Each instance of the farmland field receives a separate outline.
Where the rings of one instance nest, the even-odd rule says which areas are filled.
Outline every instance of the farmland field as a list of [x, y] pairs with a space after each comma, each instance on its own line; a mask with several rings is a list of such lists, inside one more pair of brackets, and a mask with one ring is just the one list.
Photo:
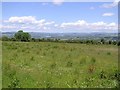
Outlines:
[[118, 81], [117, 83], [118, 74], [117, 76], [118, 68], [118, 47], [114, 45], [91, 45], [72, 43], [65, 43], [45, 42], [5, 42], [5, 40], [2, 44], [2, 60], [3, 66], [2, 79], [3, 79], [2, 83], [2, 87], [5, 88], [9, 87], [22, 88], [88, 88], [97, 88], [95, 87], [103, 88], [118, 87]]

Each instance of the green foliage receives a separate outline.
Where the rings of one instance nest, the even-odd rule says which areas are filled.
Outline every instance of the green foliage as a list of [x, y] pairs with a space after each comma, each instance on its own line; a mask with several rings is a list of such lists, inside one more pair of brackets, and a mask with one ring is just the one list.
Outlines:
[[21, 30], [20, 29], [17, 33], [16, 32], [14, 36], [16, 40], [21, 41], [30, 41], [31, 37], [31, 35], [29, 33], [25, 32], [24, 32]]
[[21, 82], [16, 78], [14, 78], [8, 86], [10, 88], [20, 88], [19, 82]]
[[119, 40], [117, 45], [120, 46], [120, 42]]
[[117, 42], [115, 41], [111, 42], [114, 44], [112, 45], [117, 45]]
[[34, 42], [51, 42], [66, 43], [74, 43], [87, 44], [87, 45], [91, 44], [98, 45], [99, 44], [112, 45], [110, 44], [114, 45], [118, 45], [119, 46], [120, 45], [120, 41], [110, 41], [112, 40], [107, 41], [106, 39], [102, 38], [99, 40], [91, 40], [87, 39], [83, 40], [77, 39], [72, 40], [72, 39], [65, 40], [54, 38], [31, 38], [31, 35], [29, 33], [25, 32], [24, 32], [21, 30], [20, 30], [16, 33], [15, 33], [14, 37], [10, 38], [6, 37], [8, 36], [3, 36], [3, 41], [20, 41], [29, 42], [27, 41], [31, 42], [29, 41]]
[[103, 45], [105, 42], [105, 41], [102, 37], [101, 42]]
[[110, 41], [107, 43], [112, 44], [112, 41], [108, 40]]
[[2, 36], [2, 41], [9, 41], [9, 38], [6, 36]]
[[100, 73], [100, 79], [105, 79], [107, 77], [104, 71], [102, 70]]

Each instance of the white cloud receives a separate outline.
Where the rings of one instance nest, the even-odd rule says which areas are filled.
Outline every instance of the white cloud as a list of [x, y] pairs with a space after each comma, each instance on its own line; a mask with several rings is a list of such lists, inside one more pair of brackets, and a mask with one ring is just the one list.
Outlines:
[[45, 19], [37, 20], [35, 17], [31, 16], [25, 16], [21, 17], [11, 17], [7, 20], [5, 20], [5, 22], [12, 23], [25, 24], [32, 24], [45, 25], [49, 25], [54, 24], [54, 21], [49, 21], [48, 23]]
[[65, 0], [53, 0], [53, 4], [57, 5], [61, 5], [64, 1]]
[[107, 30], [105, 29], [110, 30], [117, 30], [117, 24], [113, 22], [111, 23], [106, 23], [102, 21], [101, 22], [89, 23], [87, 21], [81, 20], [79, 20], [75, 22], [62, 23], [61, 26], [61, 28], [66, 29], [71, 29], [75, 30], [73, 29], [82, 30]]
[[102, 21], [101, 22], [91, 23], [91, 25], [98, 26], [104, 26], [108, 24]]
[[64, 28], [73, 26], [77, 27], [75, 26], [79, 27], [77, 26], [83, 26], [87, 25], [87, 22], [83, 20], [79, 20], [75, 22], [62, 23], [61, 26], [62, 27]]
[[54, 27], [58, 27], [60, 25], [56, 24], [55, 23]]
[[50, 25], [56, 23], [53, 21], [44, 23], [46, 25]]
[[25, 25], [23, 26], [22, 26], [18, 29], [24, 29], [22, 30], [27, 29], [32, 29], [32, 30], [36, 29], [36, 26], [33, 26]]
[[35, 23], [45, 23], [47, 21], [44, 19], [40, 19], [42, 20], [35, 20], [34, 24]]
[[113, 23], [114, 22], [110, 23], [106, 23], [102, 21], [101, 22], [91, 23], [90, 26], [92, 29], [97, 30], [117, 30], [117, 24]]
[[4, 27], [3, 25], [2, 28], [3, 29], [25, 29], [23, 30], [28, 29], [37, 30], [38, 29], [45, 30], [50, 29], [50, 26], [55, 24], [55, 22], [53, 21], [48, 21], [44, 19], [41, 19], [39, 20], [32, 16], [24, 16], [20, 17], [14, 16], [16, 17], [11, 17], [7, 20], [3, 20]]
[[101, 16], [113, 16], [115, 14], [113, 13], [105, 13]]
[[111, 23], [108, 25], [113, 27], [117, 25], [114, 23]]
[[104, 31], [104, 30], [109, 32], [109, 31], [113, 30], [117, 30], [118, 27], [116, 23], [115, 22], [107, 23], [102, 21], [98, 22], [88, 22], [84, 20], [79, 20], [72, 22], [67, 22], [59, 23], [59, 24], [53, 21], [48, 21], [44, 19], [36, 19], [35, 17], [29, 16], [25, 16], [21, 17], [11, 17], [7, 20], [4, 20], [3, 24], [2, 22], [3, 26], [0, 26], [1, 29], [2, 27], [2, 30], [17, 30], [22, 29], [26, 31], [47, 31], [45, 32], [53, 31], [53, 32], [57, 30], [62, 32], [63, 30], [63, 32], [66, 31], [71, 31], [69, 32], [76, 30], [79, 32], [80, 31]]
[[14, 29], [18, 27], [14, 26], [6, 25], [3, 26], [4, 25], [0, 26], [1, 29]]
[[18, 23], [34, 23], [36, 21], [35, 17], [31, 16], [25, 16], [21, 17], [10, 17], [8, 21], [5, 22]]
[[99, 7], [106, 8], [112, 8], [117, 6], [119, 1], [120, 1], [120, 0], [116, 0], [112, 3], [108, 4], [109, 3], [104, 4], [101, 6]]

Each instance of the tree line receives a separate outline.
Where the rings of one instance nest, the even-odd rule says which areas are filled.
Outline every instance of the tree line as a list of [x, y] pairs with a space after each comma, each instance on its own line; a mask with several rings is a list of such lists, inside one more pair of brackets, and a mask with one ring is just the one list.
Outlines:
[[31, 35], [29, 33], [25, 32], [22, 31], [24, 30], [19, 30], [18, 32], [14, 34], [14, 37], [10, 38], [6, 36], [2, 36], [2, 41], [14, 41], [29, 42], [53, 42], [68, 43], [74, 43], [89, 44], [106, 44], [110, 45], [111, 44], [120, 46], [120, 41], [111, 41], [113, 40], [106, 41], [106, 40], [102, 38], [101, 40], [63, 40], [59, 39], [45, 38], [41, 38], [37, 39], [35, 38], [31, 38]]

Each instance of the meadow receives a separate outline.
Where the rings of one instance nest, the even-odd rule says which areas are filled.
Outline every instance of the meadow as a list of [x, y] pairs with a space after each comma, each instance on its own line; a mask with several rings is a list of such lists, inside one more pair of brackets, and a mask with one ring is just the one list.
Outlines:
[[71, 43], [66, 43], [46, 42], [21, 42], [3, 41], [2, 44], [2, 87], [5, 88], [114, 88], [118, 87], [118, 80], [119, 78], [118, 73], [119, 75], [118, 68], [118, 46], [112, 45], [94, 45], [90, 44], [86, 45], [87, 44]]

